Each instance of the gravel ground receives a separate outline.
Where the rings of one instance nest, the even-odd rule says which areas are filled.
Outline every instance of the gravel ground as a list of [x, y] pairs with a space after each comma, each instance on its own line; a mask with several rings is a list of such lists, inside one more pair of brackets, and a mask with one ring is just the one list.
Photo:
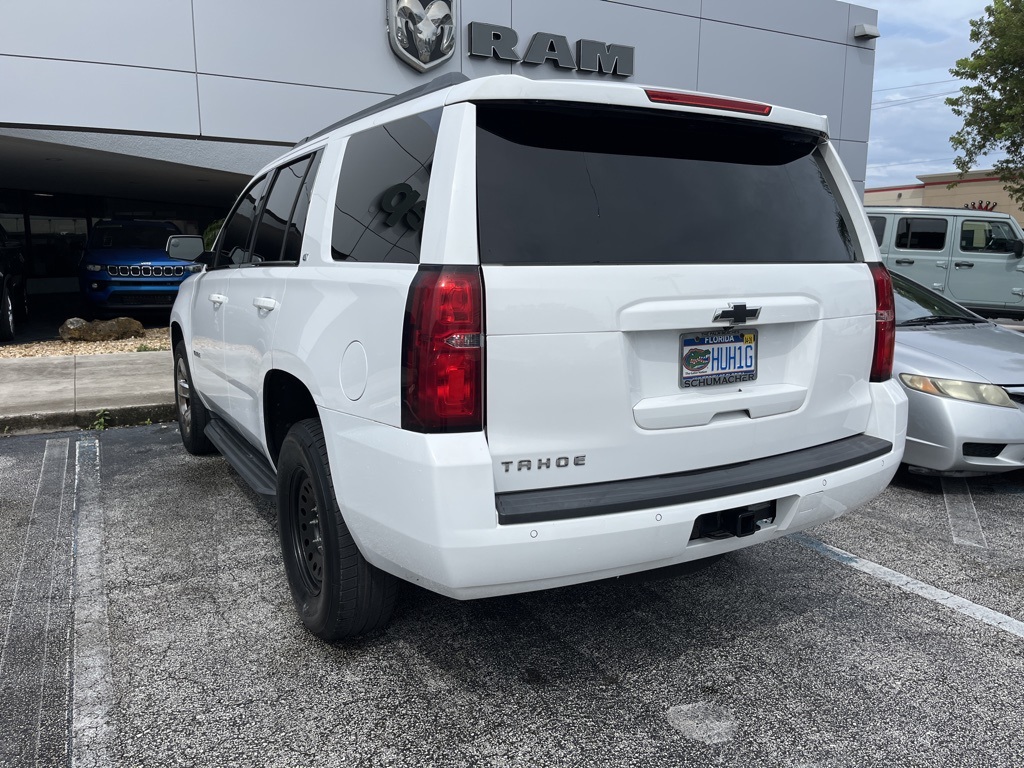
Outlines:
[[88, 355], [124, 352], [137, 352], [170, 350], [169, 327], [147, 329], [144, 337], [140, 337], [115, 341], [93, 342], [67, 342], [56, 340], [21, 344], [11, 343], [0, 346], [0, 358], [17, 358], [47, 356]]

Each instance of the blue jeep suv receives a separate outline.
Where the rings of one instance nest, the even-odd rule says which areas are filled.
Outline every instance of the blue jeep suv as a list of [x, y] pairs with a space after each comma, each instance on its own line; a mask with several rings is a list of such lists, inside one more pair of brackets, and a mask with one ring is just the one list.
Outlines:
[[80, 289], [87, 309], [99, 315], [114, 313], [124, 309], [145, 309], [168, 308], [173, 304], [180, 284], [189, 274], [182, 261], [169, 258], [165, 251], [168, 238], [181, 232], [172, 222], [112, 219], [99, 222], [93, 226], [79, 268]]

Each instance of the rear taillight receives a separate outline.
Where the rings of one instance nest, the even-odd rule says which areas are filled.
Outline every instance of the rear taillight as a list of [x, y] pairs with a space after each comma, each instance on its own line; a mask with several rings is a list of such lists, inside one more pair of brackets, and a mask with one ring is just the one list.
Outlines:
[[874, 283], [876, 303], [874, 351], [870, 377], [871, 382], [881, 382], [889, 380], [892, 374], [895, 338], [895, 310], [891, 277], [884, 265], [877, 261], [869, 264]]
[[444, 267], [422, 266], [410, 286], [403, 339], [402, 406], [402, 428], [421, 432], [458, 432], [481, 430], [483, 425], [483, 366], [482, 353], [483, 323], [482, 290], [479, 269], [474, 267]]

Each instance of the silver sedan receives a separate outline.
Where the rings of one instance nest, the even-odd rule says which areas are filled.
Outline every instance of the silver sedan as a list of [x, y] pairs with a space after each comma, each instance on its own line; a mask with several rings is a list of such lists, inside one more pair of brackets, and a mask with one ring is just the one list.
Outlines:
[[912, 471], [965, 476], [1009, 471], [1024, 468], [1024, 334], [998, 326], [901, 275], [892, 274], [897, 325], [894, 372], [909, 398], [908, 435], [904, 460]]

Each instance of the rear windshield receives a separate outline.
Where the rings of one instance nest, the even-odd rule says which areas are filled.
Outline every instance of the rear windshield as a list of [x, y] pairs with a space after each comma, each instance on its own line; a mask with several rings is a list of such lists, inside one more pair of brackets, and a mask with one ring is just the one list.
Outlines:
[[487, 264], [587, 264], [796, 263], [847, 262], [855, 258], [848, 227], [816, 148], [820, 140], [817, 134], [732, 120], [643, 110], [604, 109], [580, 105], [478, 103], [478, 210], [481, 262]]

